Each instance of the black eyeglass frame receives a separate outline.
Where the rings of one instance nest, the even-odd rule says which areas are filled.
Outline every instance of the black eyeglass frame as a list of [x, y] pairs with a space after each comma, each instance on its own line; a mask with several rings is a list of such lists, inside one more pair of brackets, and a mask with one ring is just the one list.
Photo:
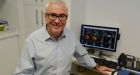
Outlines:
[[[66, 21], [68, 16], [69, 15], [62, 14], [58, 14], [60, 15], [53, 13], [49, 13], [51, 14], [47, 13], [45, 14], [49, 16], [47, 17], [51, 20], [55, 21], [57, 18], [61, 21]], [[64, 19], [62, 19], [63, 16]]]

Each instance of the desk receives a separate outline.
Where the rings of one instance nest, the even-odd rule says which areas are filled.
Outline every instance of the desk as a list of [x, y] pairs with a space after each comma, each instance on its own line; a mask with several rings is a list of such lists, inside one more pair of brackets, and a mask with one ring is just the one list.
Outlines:
[[[78, 66], [74, 68], [77, 68], [77, 72], [76, 75], [103, 75], [97, 72], [96, 70], [91, 70], [91, 69], [89, 69], [82, 66], [78, 63], [77, 59], [73, 58], [73, 64], [75, 66]], [[119, 71], [119, 72], [115, 72], [115, 74], [114, 75], [140, 75], [140, 72], [137, 71], [131, 70], [130, 69], [122, 68], [122, 70]], [[107, 74], [111, 75], [111, 72]], [[130, 74], [130, 73], [132, 73]], [[133, 73], [133, 74], [132, 74]]]
[[[95, 70], [92, 70], [84, 67], [79, 64], [77, 60], [78, 59], [73, 58], [73, 63], [72, 67], [73, 71], [76, 75], [103, 75], [99, 73]], [[111, 75], [111, 72], [108, 74]]]
[[97, 72], [86, 68], [77, 64], [73, 63], [72, 66], [72, 70], [74, 70], [72, 73], [75, 75], [103, 75]]

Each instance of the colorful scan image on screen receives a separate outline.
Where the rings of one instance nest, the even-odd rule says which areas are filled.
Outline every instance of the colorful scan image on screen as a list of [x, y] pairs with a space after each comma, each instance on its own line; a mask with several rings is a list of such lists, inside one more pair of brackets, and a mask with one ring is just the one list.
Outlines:
[[86, 47], [98, 49], [111, 51], [115, 52], [116, 51], [117, 41], [118, 34], [119, 30], [119, 28], [111, 27], [98, 26], [92, 25], [82, 25], [81, 28], [81, 32], [80, 41], [82, 45]]

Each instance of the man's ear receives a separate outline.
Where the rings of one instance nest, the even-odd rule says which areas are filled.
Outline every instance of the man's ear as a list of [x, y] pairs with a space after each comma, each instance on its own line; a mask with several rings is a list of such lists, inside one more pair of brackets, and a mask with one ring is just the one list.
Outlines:
[[44, 17], [46, 17], [46, 12], [44, 12]]

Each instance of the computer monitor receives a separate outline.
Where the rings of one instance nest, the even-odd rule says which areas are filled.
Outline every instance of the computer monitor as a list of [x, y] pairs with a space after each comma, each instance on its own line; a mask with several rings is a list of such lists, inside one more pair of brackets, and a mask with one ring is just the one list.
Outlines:
[[98, 49], [102, 51], [107, 51], [116, 52], [117, 42], [117, 41], [119, 38], [119, 28], [113, 27], [98, 26], [92, 25], [86, 25], [82, 24], [81, 27], [81, 32], [80, 41], [82, 45], [89, 48]]

